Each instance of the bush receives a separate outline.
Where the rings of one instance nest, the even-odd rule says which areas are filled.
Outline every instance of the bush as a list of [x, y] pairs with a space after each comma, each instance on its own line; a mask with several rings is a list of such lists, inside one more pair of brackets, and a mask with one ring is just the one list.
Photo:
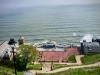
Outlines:
[[16, 67], [18, 71], [22, 71], [27, 69], [26, 68], [27, 64], [31, 62], [36, 61], [38, 53], [38, 52], [35, 47], [34, 47], [31, 45], [21, 45], [17, 48], [15, 49], [17, 49], [19, 53], [18, 52], [15, 56], [15, 61], [17, 66]]

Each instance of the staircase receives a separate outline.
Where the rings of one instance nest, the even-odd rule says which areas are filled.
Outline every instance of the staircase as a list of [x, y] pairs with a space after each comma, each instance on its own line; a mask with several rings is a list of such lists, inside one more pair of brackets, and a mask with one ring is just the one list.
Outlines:
[[42, 71], [50, 71], [51, 69], [51, 64], [49, 64], [44, 63], [41, 65], [43, 65], [42, 67]]

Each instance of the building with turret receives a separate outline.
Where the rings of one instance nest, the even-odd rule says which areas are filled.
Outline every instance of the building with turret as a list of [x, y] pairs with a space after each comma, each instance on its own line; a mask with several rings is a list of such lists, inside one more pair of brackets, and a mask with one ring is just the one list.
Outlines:
[[18, 39], [18, 44], [21, 45], [23, 45], [25, 41], [24, 37], [20, 36], [19, 41]]
[[91, 54], [95, 54], [100, 53], [100, 39], [95, 39], [97, 40], [92, 39], [92, 42], [88, 42], [84, 41], [86, 42], [83, 41], [81, 44], [81, 48], [82, 54], [86, 54], [84, 55]]

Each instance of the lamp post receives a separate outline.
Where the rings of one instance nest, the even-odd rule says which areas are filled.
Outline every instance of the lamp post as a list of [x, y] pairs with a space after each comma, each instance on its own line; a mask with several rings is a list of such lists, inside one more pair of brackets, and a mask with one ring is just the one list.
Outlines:
[[52, 55], [52, 59], [51, 68], [51, 72], [53, 69], [53, 57]]
[[10, 45], [12, 49], [13, 53], [13, 59], [15, 72], [15, 75], [17, 75], [16, 68], [15, 60], [14, 51], [14, 47], [17, 42], [13, 39], [11, 38], [8, 43], [8, 45]]

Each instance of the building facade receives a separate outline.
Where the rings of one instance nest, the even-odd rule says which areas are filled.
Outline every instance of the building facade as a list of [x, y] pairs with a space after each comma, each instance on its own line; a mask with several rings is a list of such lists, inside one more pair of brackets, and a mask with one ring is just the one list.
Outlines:
[[97, 42], [85, 42], [81, 43], [81, 49], [82, 53], [86, 55], [89, 54], [93, 54], [100, 53], [100, 44]]
[[10, 46], [9, 46], [7, 41], [5, 41], [1, 43], [0, 46], [0, 64], [3, 64], [10, 60], [12, 56], [12, 52], [11, 54], [12, 50]]

